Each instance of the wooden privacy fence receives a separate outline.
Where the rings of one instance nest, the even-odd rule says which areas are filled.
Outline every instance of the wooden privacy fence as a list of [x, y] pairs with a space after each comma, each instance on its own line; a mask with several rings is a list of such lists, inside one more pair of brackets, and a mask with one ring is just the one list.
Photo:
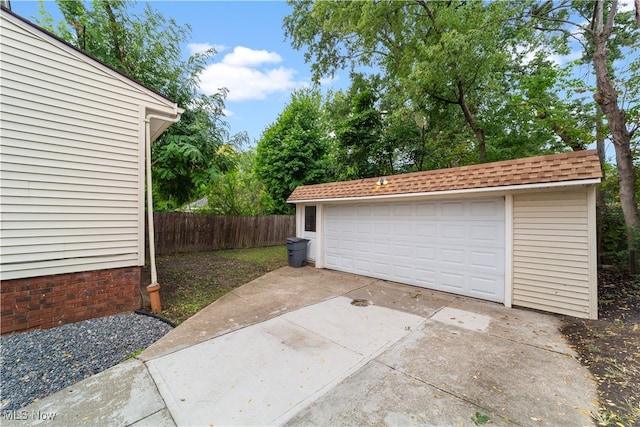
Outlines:
[[184, 252], [207, 251], [225, 249], [232, 249], [284, 245], [286, 237], [295, 236], [295, 216], [285, 215], [256, 216], [254, 217], [172, 212], [154, 212], [154, 223], [156, 254], [160, 255]]

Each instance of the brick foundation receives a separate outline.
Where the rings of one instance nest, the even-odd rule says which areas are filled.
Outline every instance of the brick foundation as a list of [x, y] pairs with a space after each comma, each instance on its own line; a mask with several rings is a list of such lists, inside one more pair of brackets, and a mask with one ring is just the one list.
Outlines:
[[45, 329], [69, 323], [140, 309], [140, 267], [121, 268], [2, 281], [0, 285], [0, 333], [21, 332], [34, 329]]

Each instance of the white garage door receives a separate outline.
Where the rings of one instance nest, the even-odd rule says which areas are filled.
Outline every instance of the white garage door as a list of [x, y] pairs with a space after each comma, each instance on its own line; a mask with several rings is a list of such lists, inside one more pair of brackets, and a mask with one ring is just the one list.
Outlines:
[[325, 241], [325, 260], [327, 268], [500, 302], [504, 301], [505, 254], [504, 198], [404, 203], [380, 203], [326, 206], [324, 219]]

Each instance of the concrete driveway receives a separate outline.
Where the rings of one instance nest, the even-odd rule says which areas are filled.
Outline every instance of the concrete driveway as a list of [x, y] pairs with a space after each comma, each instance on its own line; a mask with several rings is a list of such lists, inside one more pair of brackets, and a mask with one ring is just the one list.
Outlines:
[[[558, 331], [559, 317], [527, 310], [509, 309], [494, 303], [334, 271], [284, 267], [236, 289], [180, 325], [137, 357], [24, 408], [32, 415], [27, 421], [11, 421], [11, 424], [175, 426], [216, 425], [309, 425], [470, 426], [489, 422], [493, 425], [547, 426], [593, 426], [589, 413], [596, 410], [596, 386]], [[53, 420], [38, 419], [37, 414], [57, 414]]]

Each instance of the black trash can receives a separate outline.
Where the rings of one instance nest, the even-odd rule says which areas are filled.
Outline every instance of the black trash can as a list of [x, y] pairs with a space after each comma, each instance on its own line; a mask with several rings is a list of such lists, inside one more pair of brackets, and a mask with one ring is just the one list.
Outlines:
[[296, 237], [287, 237], [286, 240], [288, 252], [288, 265], [297, 268], [302, 266], [306, 258], [307, 252], [307, 246], [309, 239], [302, 238]]

